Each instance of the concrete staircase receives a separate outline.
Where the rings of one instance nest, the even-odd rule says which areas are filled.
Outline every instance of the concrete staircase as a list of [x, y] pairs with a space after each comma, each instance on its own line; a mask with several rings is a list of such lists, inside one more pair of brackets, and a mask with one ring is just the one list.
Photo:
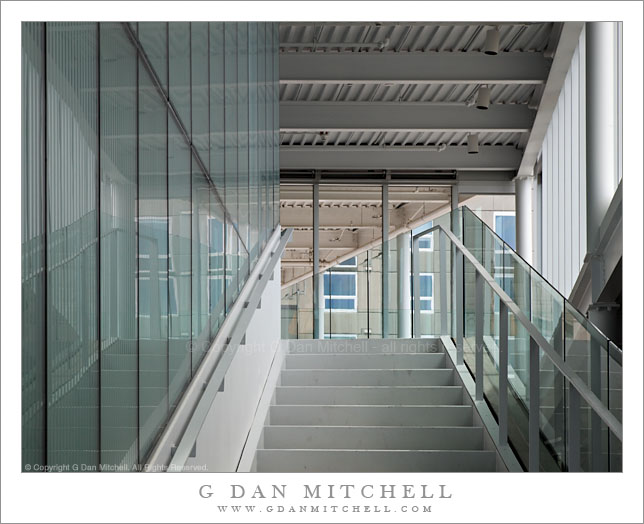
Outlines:
[[372, 340], [292, 340], [272, 401], [253, 464], [254, 472], [475, 472], [501, 469], [495, 448], [481, 424], [471, 402], [439, 340], [422, 339], [406, 340], [400, 339]]

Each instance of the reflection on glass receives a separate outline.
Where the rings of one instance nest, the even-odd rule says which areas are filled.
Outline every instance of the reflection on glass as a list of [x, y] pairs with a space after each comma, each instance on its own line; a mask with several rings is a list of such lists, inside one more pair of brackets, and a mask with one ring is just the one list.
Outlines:
[[[23, 121], [23, 249], [23, 464], [132, 466], [144, 462], [208, 348], [278, 222], [260, 217], [276, 194], [276, 140], [263, 141], [260, 155], [258, 137], [277, 134], [275, 110], [266, 118], [267, 107], [276, 108], [278, 89], [264, 82], [277, 82], [275, 23], [23, 23]], [[138, 40], [147, 60], [141, 59], [132, 40]]]

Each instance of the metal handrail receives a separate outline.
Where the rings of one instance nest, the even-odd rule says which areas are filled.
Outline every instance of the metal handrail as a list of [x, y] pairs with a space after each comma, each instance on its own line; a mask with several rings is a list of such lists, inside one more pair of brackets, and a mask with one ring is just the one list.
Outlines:
[[[174, 450], [167, 471], [180, 471], [190, 456], [197, 439], [217, 394], [221, 389], [227, 372], [240, 345], [245, 334], [246, 328], [259, 303], [263, 290], [271, 276], [284, 250], [292, 235], [292, 227], [283, 231], [277, 245], [272, 250], [269, 258], [259, 274], [256, 282], [252, 282], [254, 285], [253, 292], [245, 303], [239, 319], [236, 323], [222, 352], [211, 376], [207, 378], [203, 391]], [[247, 284], [251, 284], [250, 279]]]
[[[505, 319], [506, 326], [502, 328], [500, 345], [505, 351], [504, 359], [505, 377], [499, 369], [499, 382], [507, 386], [507, 311], [510, 311], [529, 333], [531, 341], [530, 345], [531, 363], [538, 363], [538, 349], [541, 349], [571, 386], [570, 410], [575, 424], [570, 438], [574, 443], [575, 453], [579, 455], [579, 422], [578, 411], [580, 398], [584, 400], [617, 438], [622, 442], [623, 436], [622, 425], [619, 421], [554, 349], [537, 328], [475, 257], [452, 232], [439, 225], [413, 236], [413, 241], [425, 234], [437, 231], [447, 236], [454, 247], [473, 265], [477, 275], [477, 296], [482, 294], [482, 283], [486, 282], [501, 301], [501, 314]], [[538, 437], [539, 428], [538, 421], [539, 401], [538, 394], [530, 394], [530, 435]], [[477, 361], [476, 371], [477, 393], [477, 400], [482, 400], [483, 394], [482, 384], [483, 378], [482, 361], [482, 347], [476, 347]], [[507, 402], [499, 408], [506, 413], [499, 413], [499, 419], [504, 421], [503, 430], [505, 434], [498, 438], [502, 441], [507, 440]], [[537, 455], [536, 464], [533, 455], [533, 440], [539, 440], [531, 438], [530, 470], [538, 468], [538, 446], [534, 451]], [[482, 312], [477, 307], [477, 340], [482, 337]], [[538, 373], [534, 384], [531, 379], [531, 393], [539, 393], [532, 388], [538, 388]], [[461, 352], [460, 360], [462, 359], [463, 343], [457, 340], [457, 351]], [[577, 460], [571, 469], [579, 468]], [[462, 332], [457, 335], [458, 339], [463, 336]], [[414, 308], [420, 307], [416, 303]]]
[[[615, 348], [621, 352], [621, 348], [615, 344], [615, 342], [604, 334], [601, 330], [579, 311], [560, 291], [550, 284], [546, 278], [536, 269], [529, 263], [515, 250], [493, 230], [475, 213], [466, 205], [460, 207], [468, 210], [482, 225], [489, 232], [506, 247], [511, 253], [517, 257], [548, 285], [556, 294], [560, 296], [564, 303], [569, 305], [573, 309], [582, 317], [591, 324], [596, 331], [608, 341], [612, 342]], [[610, 356], [621, 364], [621, 354], [618, 359], [613, 355]], [[464, 232], [465, 225], [463, 219], [463, 230]]]

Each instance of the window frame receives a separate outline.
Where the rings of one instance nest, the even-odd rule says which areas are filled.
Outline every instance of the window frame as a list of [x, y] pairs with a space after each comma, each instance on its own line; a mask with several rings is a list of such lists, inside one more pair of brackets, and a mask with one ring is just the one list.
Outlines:
[[[420, 313], [434, 313], [434, 273], [428, 272], [421, 272], [419, 275], [419, 281], [424, 276], [431, 278], [431, 285], [432, 295], [420, 295], [421, 306]], [[427, 309], [422, 309], [422, 300], [430, 300], [430, 307]], [[412, 293], [412, 305], [414, 301], [414, 293]]]
[[[340, 295], [324, 294], [324, 312], [357, 312], [357, 294], [358, 290], [357, 271], [325, 271], [324, 276], [328, 275], [331, 279], [333, 274], [340, 275], [352, 275], [354, 280], [355, 294], [353, 295]], [[352, 299], [354, 306], [352, 309], [327, 307], [327, 300], [331, 301], [334, 299]], [[331, 288], [331, 284], [329, 281], [329, 291]], [[331, 307], [331, 302], [328, 303]]]

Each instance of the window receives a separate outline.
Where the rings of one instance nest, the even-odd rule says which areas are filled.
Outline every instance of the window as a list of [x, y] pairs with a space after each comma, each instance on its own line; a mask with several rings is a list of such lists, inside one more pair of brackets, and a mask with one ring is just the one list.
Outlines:
[[[495, 279], [505, 292], [514, 300], [514, 269], [511, 258], [507, 249], [495, 249], [495, 259], [494, 263], [495, 269]], [[494, 212], [494, 231], [513, 249], [515, 249], [516, 241], [516, 220], [514, 212]], [[494, 302], [495, 313], [499, 311], [499, 298], [495, 295]]]
[[[420, 306], [422, 314], [423, 313], [433, 312], [433, 274], [427, 273], [420, 273]], [[414, 294], [412, 292], [412, 306], [413, 304], [413, 298]], [[412, 282], [412, 290], [413, 288], [413, 280]]]
[[516, 235], [515, 212], [494, 212], [494, 230], [501, 239], [503, 239], [512, 249], [516, 249]]
[[[428, 233], [419, 238], [419, 247], [420, 251], [429, 251], [433, 250], [433, 233]], [[431, 228], [433, 225], [433, 221], [429, 221], [422, 227], [423, 229], [427, 228]]]
[[346, 334], [334, 333], [328, 334], [330, 333], [325, 333], [324, 336], [325, 339], [357, 339], [357, 335], [355, 334]]
[[324, 284], [325, 306], [325, 310], [344, 311], [356, 311], [356, 287], [357, 274], [354, 272], [326, 272], [324, 275]]
[[338, 266], [349, 267], [356, 267], [357, 265], [357, 259], [354, 255], [354, 257], [348, 259], [344, 261], [339, 263]]

